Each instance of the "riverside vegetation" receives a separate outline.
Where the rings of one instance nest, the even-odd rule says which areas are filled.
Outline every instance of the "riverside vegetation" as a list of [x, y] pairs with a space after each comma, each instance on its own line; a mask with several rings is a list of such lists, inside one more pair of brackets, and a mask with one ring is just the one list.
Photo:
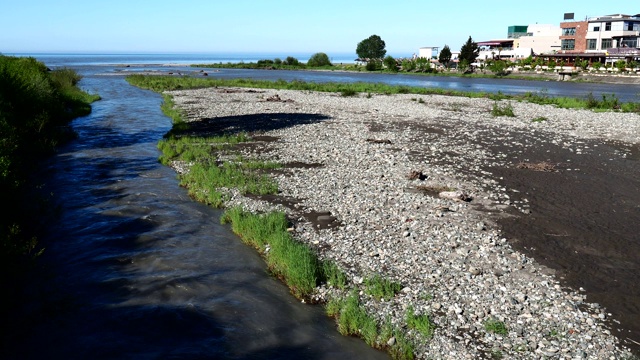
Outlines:
[[[240, 158], [233, 153], [233, 143], [247, 139], [247, 134], [224, 135], [220, 137], [189, 139], [189, 124], [182, 120], [180, 112], [171, 107], [171, 97], [165, 97], [165, 111], [170, 112], [175, 124], [174, 128], [160, 146], [163, 151], [162, 161], [166, 164], [178, 162], [190, 163], [191, 169], [180, 173], [181, 180], [195, 198], [216, 206], [224, 206], [226, 193], [219, 188], [236, 187], [240, 192], [249, 193], [265, 190], [264, 195], [277, 190], [277, 183], [249, 190], [246, 184], [260, 183], [261, 169], [276, 168], [278, 164], [268, 164]], [[234, 231], [263, 254], [271, 271], [286, 282], [295, 296], [306, 300], [317, 285], [322, 283], [344, 289], [350, 288], [345, 276], [335, 264], [320, 261], [306, 246], [299, 243], [288, 234], [290, 224], [283, 213], [251, 214], [239, 208], [231, 208], [226, 211], [222, 221], [231, 223]], [[357, 291], [343, 298], [332, 298], [325, 304], [328, 314], [337, 318], [338, 329], [342, 334], [360, 336], [371, 346], [387, 349], [394, 358], [412, 358], [414, 345], [405, 335], [403, 328], [414, 329], [428, 339], [435, 330], [428, 313], [416, 314], [411, 307], [406, 310], [405, 323], [400, 326], [389, 321], [380, 323], [363, 308]], [[373, 84], [310, 84], [299, 82], [266, 82], [247, 80], [214, 81], [188, 78], [136, 76], [126, 78], [129, 82], [138, 86], [159, 91], [174, 89], [198, 88], [208, 86], [229, 86], [263, 88], [270, 87], [275, 88], [337, 92], [354, 91], [379, 94], [408, 93], [426, 90]], [[379, 299], [390, 299], [403, 287], [374, 274], [364, 280], [364, 293]], [[221, 177], [236, 179], [221, 186], [219, 180], [206, 176], [217, 177], [226, 169], [234, 169], [238, 175]], [[542, 96], [507, 97], [501, 94], [495, 95], [483, 94], [482, 97], [498, 96], [502, 99], [513, 99], [519, 101], [534, 99], [550, 99]], [[504, 324], [486, 323], [486, 330], [498, 334], [505, 332]], [[203, 166], [209, 169], [198, 170], [193, 176], [201, 180], [189, 182], [190, 172]], [[587, 101], [581, 102], [577, 100], [566, 103], [578, 104], [578, 108], [590, 108]], [[610, 109], [621, 111], [622, 107]], [[471, 92], [468, 96], [479, 96]], [[506, 114], [493, 114], [500, 117]]]
[[[34, 177], [39, 161], [55, 152], [56, 147], [74, 138], [75, 134], [69, 126], [70, 121], [79, 116], [88, 115], [91, 111], [91, 103], [99, 99], [99, 95], [90, 95], [76, 86], [81, 78], [74, 70], [66, 69], [51, 71], [42, 63], [32, 58], [20, 58], [0, 55], [0, 205], [3, 216], [0, 220], [0, 285], [6, 289], [15, 289], [11, 285], [24, 272], [26, 268], [44, 249], [38, 247], [37, 238], [44, 231], [41, 219], [53, 213], [49, 199], [38, 192], [42, 185]], [[15, 295], [10, 292], [8, 296], [4, 295], [2, 309], [10, 309]]]

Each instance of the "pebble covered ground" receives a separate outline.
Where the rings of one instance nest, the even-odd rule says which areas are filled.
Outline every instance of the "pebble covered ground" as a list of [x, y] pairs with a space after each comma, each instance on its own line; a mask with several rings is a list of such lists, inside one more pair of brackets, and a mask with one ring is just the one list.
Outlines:
[[[350, 286], [362, 290], [364, 279], [375, 273], [402, 284], [403, 290], [392, 299], [377, 300], [361, 291], [362, 304], [381, 322], [388, 318], [401, 327], [409, 305], [419, 314], [429, 314], [437, 329], [430, 340], [407, 328], [408, 337], [415, 339], [417, 359], [466, 359], [489, 358], [527, 359], [631, 359], [630, 353], [611, 332], [606, 309], [597, 304], [589, 303], [581, 290], [564, 288], [550, 271], [511, 247], [494, 222], [515, 208], [525, 217], [530, 209], [526, 199], [511, 200], [513, 193], [487, 170], [491, 166], [511, 166], [508, 154], [470, 140], [482, 134], [491, 136], [513, 151], [532, 145], [518, 142], [521, 133], [582, 152], [590, 152], [590, 139], [636, 143], [640, 137], [640, 115], [574, 110], [518, 102], [433, 95], [400, 95], [359, 94], [347, 97], [337, 93], [278, 90], [213, 88], [169, 92], [188, 120], [206, 123], [225, 131], [247, 130], [259, 140], [254, 146], [242, 147], [247, 155], [294, 165], [272, 174], [279, 184], [278, 202], [245, 197], [232, 190], [229, 206], [240, 205], [251, 211], [283, 210], [294, 220], [293, 235], [316, 250], [322, 259], [332, 259], [348, 274]], [[341, 291], [319, 286], [314, 298], [323, 301]], [[512, 107], [515, 117], [491, 115], [492, 106]], [[506, 331], [487, 330], [489, 323], [505, 324]]]

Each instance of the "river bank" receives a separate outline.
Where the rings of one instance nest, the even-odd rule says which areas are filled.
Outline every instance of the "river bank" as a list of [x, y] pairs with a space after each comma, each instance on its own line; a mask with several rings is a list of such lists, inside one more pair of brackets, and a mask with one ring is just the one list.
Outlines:
[[[389, 301], [380, 301], [361, 293], [361, 302], [381, 321], [388, 318], [401, 327], [408, 307], [430, 315], [438, 328], [430, 341], [408, 329], [418, 345], [417, 358], [474, 358], [504, 355], [510, 358], [533, 358], [552, 355], [561, 358], [623, 358], [623, 346], [639, 339], [630, 325], [638, 318], [638, 288], [624, 276], [605, 277], [598, 283], [604, 289], [618, 291], [625, 300], [616, 305], [614, 293], [597, 305], [591, 300], [593, 288], [575, 284], [585, 277], [569, 268], [554, 274], [570, 256], [590, 254], [598, 269], [619, 269], [621, 275], [638, 272], [638, 260], [627, 254], [637, 254], [630, 233], [637, 234], [636, 198], [612, 203], [604, 191], [580, 204], [577, 212], [600, 208], [603, 202], [618, 204], [617, 222], [630, 224], [617, 236], [619, 245], [611, 246], [605, 241], [582, 244], [582, 235], [599, 225], [598, 215], [593, 223], [579, 224], [573, 233], [540, 233], [535, 226], [550, 220], [535, 217], [543, 210], [549, 218], [566, 219], [563, 206], [540, 207], [543, 202], [569, 204], [571, 199], [545, 199], [543, 189], [577, 178], [607, 177], [590, 170], [615, 165], [627, 170], [620, 175], [629, 190], [638, 184], [637, 142], [640, 129], [638, 114], [597, 113], [512, 102], [515, 117], [492, 117], [493, 100], [429, 95], [381, 95], [344, 97], [337, 94], [294, 91], [220, 88], [170, 92], [177, 104], [202, 133], [249, 131], [256, 142], [242, 147], [245, 156], [279, 161], [289, 166], [273, 173], [281, 191], [280, 195], [261, 198], [241, 196], [230, 189], [231, 205], [238, 204], [251, 211], [284, 210], [295, 222], [291, 230], [295, 237], [315, 249], [323, 259], [333, 259], [348, 274], [351, 287], [361, 289], [363, 278], [375, 273], [403, 284], [402, 292]], [[573, 245], [557, 251], [561, 260], [537, 257], [538, 237], [545, 237]], [[327, 300], [339, 290], [318, 287], [316, 300]], [[508, 330], [495, 332], [486, 325], [500, 322]], [[533, 229], [517, 224], [518, 219], [529, 219]], [[620, 262], [610, 261], [613, 252], [624, 257]], [[593, 167], [574, 166], [577, 158]], [[526, 179], [537, 179], [534, 190]], [[514, 171], [520, 178], [500, 171]], [[534, 232], [533, 238], [522, 235]]]

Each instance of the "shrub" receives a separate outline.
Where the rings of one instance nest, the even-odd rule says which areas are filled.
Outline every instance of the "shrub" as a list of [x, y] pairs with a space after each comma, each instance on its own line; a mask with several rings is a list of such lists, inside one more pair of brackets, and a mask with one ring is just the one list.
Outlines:
[[409, 59], [404, 59], [402, 62], [402, 70], [405, 71], [410, 72], [416, 69], [416, 62]]
[[389, 55], [388, 56], [384, 58], [384, 64], [388, 70], [395, 72], [399, 71], [398, 70], [396, 59]]
[[313, 67], [328, 66], [332, 66], [332, 65], [327, 54], [320, 52], [312, 55], [309, 60], [308, 59], [307, 65]]
[[381, 61], [377, 60], [372, 60], [368, 61], [365, 67], [367, 71], [374, 71], [379, 70], [382, 68], [382, 64]]
[[285, 65], [296, 66], [300, 65], [299, 60], [294, 57], [290, 56], [288, 56], [283, 62], [282, 64]]

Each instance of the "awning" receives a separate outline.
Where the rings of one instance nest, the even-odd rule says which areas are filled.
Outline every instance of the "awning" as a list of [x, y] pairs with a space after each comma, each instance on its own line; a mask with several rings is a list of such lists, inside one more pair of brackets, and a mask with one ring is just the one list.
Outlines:
[[498, 46], [507, 44], [511, 44], [514, 42], [512, 41], [501, 41], [503, 42], [497, 41], [486, 41], [482, 42], [478, 42], [477, 45], [480, 46]]

